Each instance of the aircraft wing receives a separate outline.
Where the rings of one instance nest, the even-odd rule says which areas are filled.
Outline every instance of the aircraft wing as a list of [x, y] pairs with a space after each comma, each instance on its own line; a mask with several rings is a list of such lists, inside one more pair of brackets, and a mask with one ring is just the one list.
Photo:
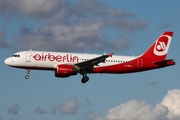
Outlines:
[[111, 57], [112, 57], [113, 53], [112, 53], [108, 55], [102, 55], [102, 56], [91, 59], [81, 62], [75, 64], [75, 66], [77, 66], [81, 68], [82, 69], [90, 69], [88, 68], [92, 69], [94, 66], [98, 66], [99, 63], [104, 63], [106, 59], [106, 58]]

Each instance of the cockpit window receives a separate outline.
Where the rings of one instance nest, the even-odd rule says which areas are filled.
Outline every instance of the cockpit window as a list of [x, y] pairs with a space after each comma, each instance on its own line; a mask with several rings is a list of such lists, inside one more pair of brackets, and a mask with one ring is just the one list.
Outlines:
[[12, 55], [12, 57], [20, 57], [20, 55], [19, 54], [16, 54]]

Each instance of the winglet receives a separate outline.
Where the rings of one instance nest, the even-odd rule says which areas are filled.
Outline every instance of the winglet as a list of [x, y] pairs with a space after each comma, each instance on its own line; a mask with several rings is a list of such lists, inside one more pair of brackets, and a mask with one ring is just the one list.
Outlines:
[[113, 57], [111, 56], [115, 53], [113, 52], [109, 54], [109, 57]]

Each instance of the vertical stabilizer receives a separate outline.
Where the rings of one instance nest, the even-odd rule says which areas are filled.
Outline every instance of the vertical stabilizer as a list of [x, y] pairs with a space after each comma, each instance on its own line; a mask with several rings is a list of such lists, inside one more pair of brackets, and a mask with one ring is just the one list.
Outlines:
[[163, 33], [150, 47], [141, 57], [143, 57], [159, 60], [165, 60], [166, 56], [168, 52], [168, 51], [171, 41], [173, 34], [173, 32], [167, 31]]

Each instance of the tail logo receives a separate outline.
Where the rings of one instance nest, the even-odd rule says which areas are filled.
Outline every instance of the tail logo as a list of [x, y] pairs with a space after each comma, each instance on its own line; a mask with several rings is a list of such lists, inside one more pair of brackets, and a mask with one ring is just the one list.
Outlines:
[[156, 49], [158, 50], [156, 51], [164, 51], [167, 47], [165, 43], [163, 42], [158, 42], [157, 45]]
[[167, 54], [171, 39], [171, 36], [165, 35], [162, 36], [156, 41], [154, 49], [154, 54], [158, 56], [162, 56]]

